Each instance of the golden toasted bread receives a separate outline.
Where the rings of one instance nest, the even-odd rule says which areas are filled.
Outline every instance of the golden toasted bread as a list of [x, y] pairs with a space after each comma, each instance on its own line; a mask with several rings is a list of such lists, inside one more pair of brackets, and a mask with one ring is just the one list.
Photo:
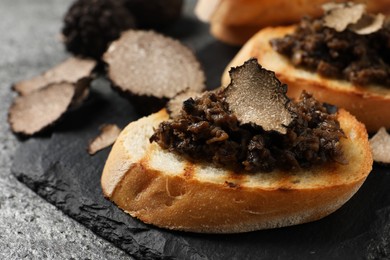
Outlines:
[[[304, 16], [319, 17], [322, 13], [321, 5], [330, 1], [326, 0], [275, 0], [271, 1], [265, 0], [199, 0], [196, 9], [197, 16], [203, 21], [210, 22], [212, 34], [218, 39], [227, 43], [238, 45], [242, 45], [254, 34], [260, 29], [269, 26], [276, 26], [292, 24], [298, 22]], [[388, 0], [365, 1], [361, 0], [336, 0], [330, 2], [358, 2], [367, 4], [367, 11], [375, 13], [380, 12], [386, 14], [390, 14], [390, 5]]]
[[288, 172], [277, 170], [270, 173], [237, 173], [205, 163], [193, 163], [180, 156], [163, 149], [154, 142], [150, 144], [149, 139], [160, 122], [169, 119], [165, 109], [161, 111], [131, 123], [123, 130], [113, 147], [105, 165], [101, 181], [104, 195], [126, 212], [144, 222], [165, 228], [195, 232], [216, 233], [235, 233], [293, 225], [317, 220], [333, 212], [343, 205], [361, 186], [371, 169], [372, 159], [365, 128], [354, 117], [344, 110], [339, 110], [338, 119], [347, 138], [341, 140], [342, 149], [349, 163], [346, 165], [331, 163], [296, 172]]
[[227, 67], [222, 77], [222, 85], [226, 86], [230, 83], [229, 72], [230, 68], [241, 64], [250, 57], [255, 57], [264, 68], [274, 71], [279, 79], [289, 87], [287, 95], [291, 98], [298, 98], [302, 90], [306, 90], [314, 95], [316, 99], [322, 102], [327, 102], [344, 108], [353, 114], [360, 121], [365, 124], [368, 132], [375, 132], [382, 126], [390, 129], [390, 88], [378, 85], [370, 85], [362, 87], [354, 85], [350, 81], [325, 78], [313, 72], [300, 68], [295, 67], [288, 59], [277, 52], [272, 48], [269, 42], [272, 39], [281, 37], [294, 31], [295, 26], [287, 26], [285, 27], [269, 27], [260, 31], [247, 42]]

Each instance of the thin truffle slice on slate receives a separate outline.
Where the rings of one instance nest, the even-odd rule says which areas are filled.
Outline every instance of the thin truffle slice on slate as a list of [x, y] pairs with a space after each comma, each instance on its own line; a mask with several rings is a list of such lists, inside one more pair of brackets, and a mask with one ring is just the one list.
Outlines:
[[373, 156], [374, 161], [387, 164], [390, 164], [390, 136], [384, 127], [381, 127], [375, 135], [369, 140]]
[[105, 148], [111, 145], [115, 142], [121, 131], [121, 130], [117, 125], [113, 124], [105, 124], [100, 127], [100, 134], [97, 136], [92, 140], [91, 140], [88, 148], [88, 152], [91, 156], [92, 155]]
[[65, 113], [71, 104], [76, 92], [76, 86], [70, 83], [57, 83], [38, 90], [26, 96], [19, 96], [15, 98], [9, 110], [8, 120], [13, 132], [25, 135], [32, 135], [42, 131], [55, 122]]
[[282, 84], [275, 76], [274, 72], [264, 69], [258, 64], [257, 59], [250, 59], [241, 66], [231, 69], [229, 73], [231, 78], [231, 83], [225, 88], [226, 100], [229, 105], [230, 110], [236, 115], [241, 124], [252, 123], [262, 127], [266, 131], [276, 131], [285, 134], [286, 130], [285, 126], [288, 126], [293, 119], [291, 114], [287, 107], [287, 103], [290, 101], [286, 95], [287, 86]]
[[154, 97], [167, 100], [188, 89], [197, 92], [202, 91], [205, 87], [205, 76], [198, 61], [190, 49], [186, 47], [176, 40], [151, 31], [142, 31], [130, 30], [123, 33], [120, 38], [112, 43], [103, 57], [104, 61], [108, 64], [108, 76], [116, 88], [123, 92], [138, 96]]
[[86, 81], [90, 82], [92, 72], [96, 65], [96, 61], [88, 59], [82, 59], [74, 57], [71, 57], [40, 75], [27, 80], [20, 81], [13, 86], [14, 90], [18, 92], [21, 95], [25, 95], [54, 83], [67, 82], [77, 84], [86, 84]]

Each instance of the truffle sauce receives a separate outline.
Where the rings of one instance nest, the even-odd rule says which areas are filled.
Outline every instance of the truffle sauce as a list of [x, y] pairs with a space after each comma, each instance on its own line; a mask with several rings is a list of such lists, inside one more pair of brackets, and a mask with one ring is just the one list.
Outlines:
[[278, 52], [288, 57], [293, 64], [317, 72], [321, 75], [333, 78], [345, 79], [355, 84], [359, 85], [378, 84], [388, 87], [390, 86], [390, 23], [385, 24], [381, 29], [373, 33], [365, 35], [360, 35], [348, 29], [338, 33], [334, 28], [326, 27], [321, 19], [312, 19], [305, 17], [300, 23], [293, 34], [287, 35], [284, 37], [271, 40], [271, 46]]
[[303, 92], [298, 102], [289, 102], [287, 105], [293, 117], [293, 121], [287, 126], [287, 134], [282, 134], [275, 131], [264, 131], [261, 126], [250, 124], [241, 125], [237, 118], [229, 109], [229, 105], [226, 101], [223, 89], [212, 92], [206, 92], [202, 97], [195, 99], [191, 98], [184, 101], [181, 115], [171, 120], [162, 122], [149, 140], [157, 143], [163, 148], [186, 157], [191, 160], [211, 162], [216, 165], [239, 170], [243, 169], [250, 172], [269, 172], [277, 168], [285, 170], [296, 170], [332, 161], [346, 163], [339, 142], [344, 135], [335, 114], [329, 113], [325, 105], [315, 100], [310, 94]]

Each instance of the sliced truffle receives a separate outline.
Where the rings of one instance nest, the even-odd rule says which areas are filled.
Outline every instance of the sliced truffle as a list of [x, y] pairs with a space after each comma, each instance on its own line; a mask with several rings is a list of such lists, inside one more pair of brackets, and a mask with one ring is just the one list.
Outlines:
[[364, 35], [373, 33], [383, 28], [385, 17], [383, 14], [372, 15], [366, 14], [355, 24], [349, 25], [349, 29], [354, 32], [361, 35]]
[[76, 85], [76, 89], [75, 94], [72, 101], [71, 106], [72, 107], [77, 107], [81, 105], [87, 98], [89, 96], [90, 90], [89, 85], [90, 87], [90, 82], [84, 82], [82, 81]]
[[374, 161], [387, 164], [390, 164], [390, 136], [384, 127], [383, 127], [378, 130], [378, 132], [369, 140], [373, 156]]
[[58, 120], [67, 110], [71, 104], [76, 92], [76, 86], [70, 83], [56, 83], [36, 91], [28, 95], [16, 97], [9, 110], [9, 115], [8, 120], [13, 132], [25, 135], [32, 135], [40, 132]]
[[135, 16], [137, 23], [138, 28], [145, 29], [160, 29], [170, 25], [180, 18], [181, 13], [183, 4], [183, 0], [125, 0], [125, 3], [128, 9]]
[[352, 31], [358, 34], [364, 35], [373, 33], [379, 30], [383, 27], [385, 16], [381, 14], [374, 15], [365, 13], [365, 4], [354, 4], [349, 2], [347, 3], [342, 3], [338, 4], [334, 3], [330, 3], [323, 5], [323, 8], [326, 13], [323, 18], [324, 26], [332, 28], [339, 32], [346, 30], [347, 28]]
[[236, 115], [241, 124], [252, 123], [262, 127], [266, 131], [276, 131], [282, 133], [286, 133], [286, 128], [293, 119], [291, 114], [287, 107], [289, 100], [286, 94], [287, 86], [282, 84], [275, 76], [274, 72], [262, 68], [258, 63], [256, 59], [250, 59], [241, 66], [231, 69], [229, 73], [231, 78], [231, 82], [226, 89], [226, 101], [228, 102], [230, 110]]
[[119, 37], [121, 32], [130, 28], [135, 28], [135, 22], [133, 16], [125, 6], [123, 0], [77, 0], [72, 5], [67, 12], [64, 18], [64, 26], [62, 30], [64, 37], [64, 42], [67, 50], [73, 54], [100, 59], [101, 55], [105, 52], [109, 43]]
[[91, 156], [92, 155], [105, 148], [113, 144], [119, 135], [121, 131], [121, 130], [117, 125], [113, 124], [105, 124], [100, 127], [100, 132], [98, 136], [97, 136], [92, 140], [91, 140], [88, 148], [88, 152]]
[[358, 22], [364, 14], [365, 8], [365, 4], [354, 4], [349, 2], [347, 3], [342, 3], [338, 4], [332, 3], [322, 6], [326, 14], [323, 19], [324, 21], [324, 26], [332, 28], [339, 32], [344, 31], [350, 24], [354, 24]]
[[165, 99], [165, 102], [179, 93], [188, 90], [199, 92], [203, 90], [205, 86], [205, 77], [200, 65], [196, 58], [189, 48], [186, 47], [176, 40], [151, 31], [140, 31], [130, 30], [123, 33], [120, 38], [112, 43], [103, 57], [104, 61], [108, 64], [108, 75], [114, 86], [122, 92], [137, 96], [150, 97], [157, 99]]
[[168, 101], [167, 105], [167, 109], [171, 118], [175, 118], [180, 115], [183, 106], [183, 102], [188, 99], [191, 98], [196, 98], [201, 96], [201, 93], [199, 92], [190, 91], [186, 91], [184, 92], [179, 94], [173, 98]]
[[25, 95], [29, 94], [50, 84], [56, 83], [65, 82], [73, 83], [77, 85], [82, 85], [89, 84], [91, 77], [92, 72], [96, 65], [96, 61], [88, 59], [83, 59], [71, 57], [40, 75], [27, 80], [21, 81], [13, 85], [13, 89], [21, 95]]

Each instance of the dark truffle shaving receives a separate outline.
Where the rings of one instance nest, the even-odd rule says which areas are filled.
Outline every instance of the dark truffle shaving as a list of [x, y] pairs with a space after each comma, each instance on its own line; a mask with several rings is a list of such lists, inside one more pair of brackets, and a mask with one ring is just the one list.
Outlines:
[[259, 126], [252, 124], [240, 125], [235, 115], [230, 112], [223, 90], [219, 90], [215, 92], [207, 92], [202, 97], [195, 99], [190, 98], [184, 102], [181, 116], [169, 121], [162, 122], [150, 139], [151, 142], [157, 142], [162, 148], [187, 157], [192, 160], [211, 162], [216, 165], [236, 169], [244, 169], [251, 172], [259, 171], [269, 172], [277, 168], [285, 170], [296, 170], [331, 161], [335, 161], [339, 163], [346, 163], [339, 142], [340, 138], [345, 137], [334, 114], [329, 114], [325, 106], [316, 100], [309, 94], [302, 92], [299, 102], [289, 102], [288, 108], [291, 112], [294, 119], [287, 128], [287, 133], [283, 134], [273, 131], [265, 131]]
[[322, 19], [312, 19], [305, 17], [301, 22], [294, 33], [278, 39], [271, 40], [271, 44], [274, 49], [280, 53], [288, 57], [294, 65], [318, 72], [319, 74], [327, 77], [345, 79], [357, 85], [378, 84], [388, 87], [390, 86], [390, 27], [388, 24], [378, 31], [365, 35], [360, 35], [348, 29], [338, 33], [335, 29], [324, 26]]

